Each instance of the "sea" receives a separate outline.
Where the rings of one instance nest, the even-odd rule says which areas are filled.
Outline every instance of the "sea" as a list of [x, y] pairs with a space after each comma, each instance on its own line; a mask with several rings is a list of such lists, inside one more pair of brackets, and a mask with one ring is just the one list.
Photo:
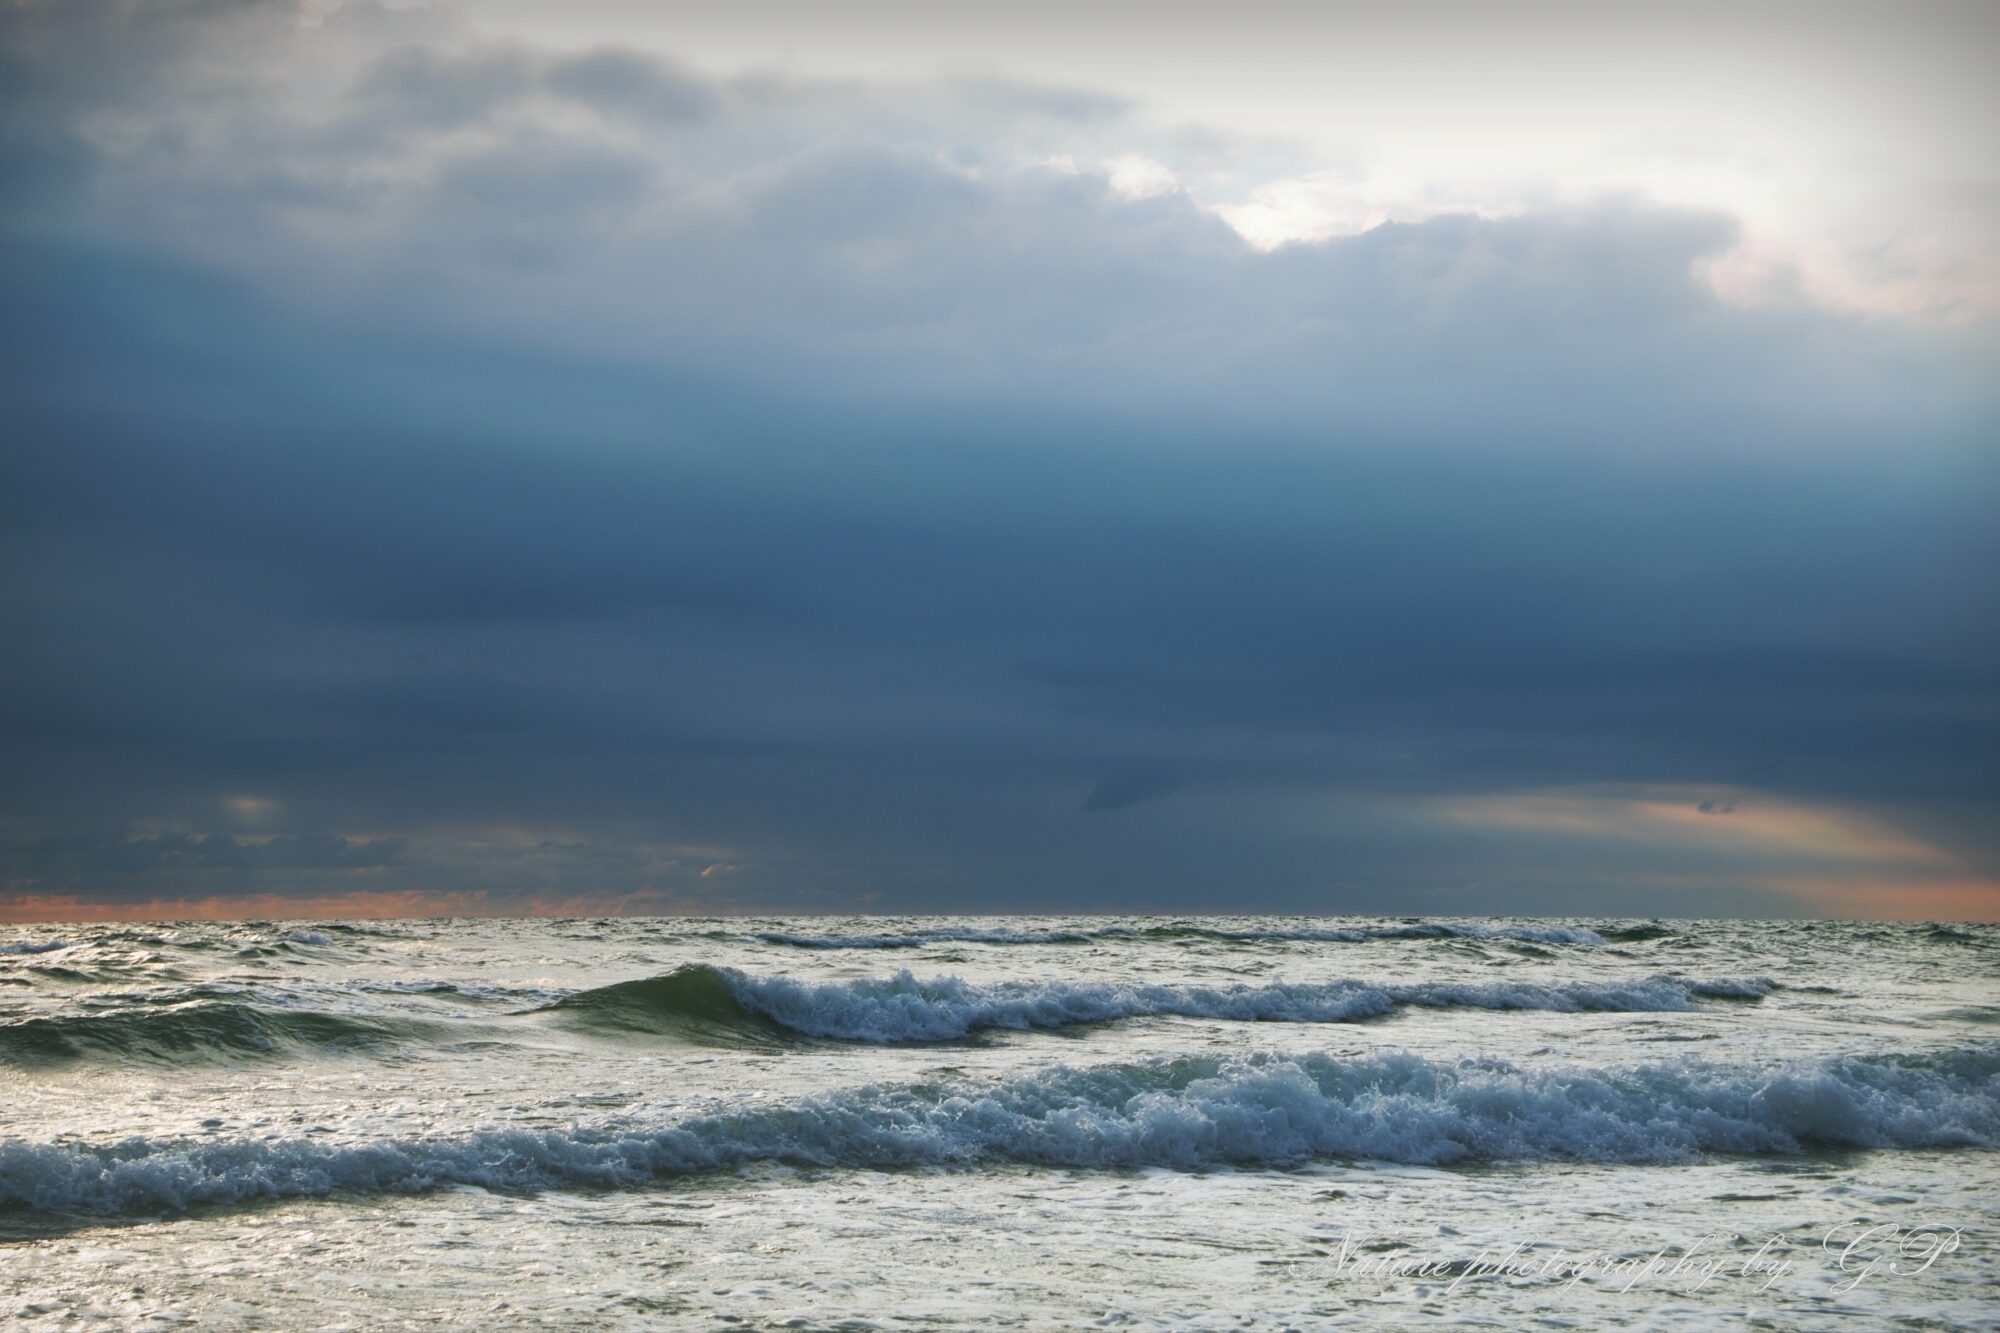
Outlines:
[[25, 1329], [720, 1328], [825, 1329], [1996, 1329], [2000, 1314], [2000, 926], [1813, 922], [1096, 916], [1081, 917], [453, 920], [0, 926], [0, 1323]]

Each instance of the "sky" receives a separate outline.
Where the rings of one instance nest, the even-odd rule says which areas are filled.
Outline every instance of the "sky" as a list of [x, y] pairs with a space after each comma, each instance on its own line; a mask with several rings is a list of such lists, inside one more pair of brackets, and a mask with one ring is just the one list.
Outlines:
[[1045, 911], [2000, 918], [2000, 172], [1990, 148], [2000, 10], [1988, 4], [851, 5], [7, 0], [0, 33], [0, 920], [374, 915]]

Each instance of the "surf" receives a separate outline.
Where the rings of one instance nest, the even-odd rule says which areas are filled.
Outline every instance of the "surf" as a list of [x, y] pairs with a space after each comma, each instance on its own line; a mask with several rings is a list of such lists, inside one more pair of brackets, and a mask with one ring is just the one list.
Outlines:
[[772, 1103], [753, 1099], [567, 1127], [496, 1126], [463, 1135], [335, 1141], [271, 1138], [180, 1140], [136, 1137], [105, 1146], [0, 1141], [0, 1211], [80, 1215], [141, 1215], [337, 1193], [421, 1193], [461, 1185], [522, 1192], [554, 1188], [624, 1189], [770, 1163], [821, 1169], [972, 1169], [987, 1165], [1072, 1169], [1272, 1169], [1335, 1161], [1374, 1161], [1444, 1167], [1497, 1163], [1682, 1163], [1719, 1155], [1794, 1155], [1824, 1149], [1992, 1148], [2000, 1145], [2000, 1045], [1914, 1055], [1854, 1056], [1772, 1064], [1660, 1063], [1627, 1067], [1525, 1066], [1494, 1059], [1427, 1060], [1411, 1054], [1195, 1057], [1037, 1070], [998, 1079], [867, 1085]]
[[1758, 1000], [1777, 988], [1769, 978], [1695, 979], [1667, 976], [1632, 981], [1371, 983], [1359, 980], [1226, 986], [1053, 980], [976, 982], [949, 975], [921, 979], [906, 970], [881, 978], [818, 982], [690, 963], [669, 974], [578, 992], [541, 1009], [594, 1029], [678, 1037], [706, 1044], [773, 1046], [798, 1038], [882, 1044], [963, 1040], [983, 1032], [1049, 1030], [1143, 1018], [1167, 1017], [1237, 1022], [1350, 1023], [1389, 1016], [1408, 1008], [1574, 1012], [1689, 1012], [1705, 999]]

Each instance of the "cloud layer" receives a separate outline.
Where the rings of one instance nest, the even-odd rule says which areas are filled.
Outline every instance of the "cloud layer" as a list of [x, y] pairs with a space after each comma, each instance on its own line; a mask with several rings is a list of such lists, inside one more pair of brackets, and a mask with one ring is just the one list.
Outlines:
[[148, 903], [276, 893], [346, 900], [965, 911], [1059, 906], [1421, 911], [1819, 911], [1895, 915], [1929, 884], [1996, 911], [2000, 655], [1991, 333], [1719, 297], [1706, 268], [1741, 236], [1740, 219], [1622, 197], [1491, 218], [1458, 213], [1265, 251], [1179, 182], [1201, 141], [1112, 96], [989, 79], [902, 83], [706, 73], [634, 46], [551, 48], [479, 37], [444, 15], [349, 6], [312, 25], [277, 7], [69, 5], [9, 10], [4, 26], [5, 445], [1, 447], [0, 902]]

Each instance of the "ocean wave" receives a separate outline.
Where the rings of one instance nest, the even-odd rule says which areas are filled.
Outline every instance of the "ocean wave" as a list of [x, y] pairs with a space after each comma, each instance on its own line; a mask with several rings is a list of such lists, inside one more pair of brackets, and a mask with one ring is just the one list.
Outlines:
[[0, 1024], [0, 1064], [30, 1067], [102, 1057], [167, 1064], [287, 1052], [365, 1049], [401, 1042], [422, 1035], [416, 1024], [309, 1010], [273, 1009], [231, 1000], [196, 1000], [167, 1007], [33, 1017]]
[[17, 941], [0, 944], [0, 955], [34, 955], [58, 951], [71, 947], [71, 941], [58, 938], [45, 941]]
[[990, 1029], [1052, 1029], [1141, 1017], [1178, 1017], [1250, 1022], [1341, 1023], [1380, 1017], [1408, 1007], [1567, 1012], [1688, 1011], [1701, 999], [1759, 999], [1777, 986], [1767, 978], [1693, 979], [1669, 976], [1622, 982], [1517, 982], [1372, 984], [1356, 980], [1228, 986], [1052, 981], [969, 982], [949, 975], [922, 980], [905, 971], [880, 979], [812, 983], [781, 975], [756, 977], [731, 968], [694, 964], [668, 974], [575, 993], [546, 1008], [593, 1026], [670, 1035], [716, 1044], [773, 1045], [791, 1036], [877, 1043], [957, 1040]]
[[739, 999], [734, 982], [743, 974], [706, 965], [684, 965], [668, 975], [638, 979], [576, 992], [529, 1012], [554, 1014], [587, 1028], [675, 1037], [707, 1045], [759, 1048], [783, 1047], [805, 1030], [787, 1028]]
[[1676, 937], [1680, 932], [1661, 924], [1654, 922], [1627, 926], [1601, 928], [1597, 933], [1606, 941], [1617, 943], [1636, 943]]
[[773, 931], [753, 932], [752, 938], [768, 944], [805, 949], [884, 949], [917, 948], [935, 944], [975, 943], [1005, 945], [1060, 944], [1087, 943], [1097, 939], [1125, 936], [1140, 933], [1128, 929], [1025, 931], [1001, 928], [940, 927], [898, 934], [820, 935]]
[[2000, 1045], [1921, 1056], [1852, 1057], [1752, 1067], [1674, 1061], [1628, 1068], [1520, 1067], [1496, 1060], [1430, 1061], [1396, 1051], [1355, 1059], [1303, 1057], [1182, 1058], [1084, 1068], [1057, 1067], [995, 1082], [872, 1085], [790, 1100], [561, 1128], [489, 1128], [461, 1135], [348, 1142], [258, 1139], [167, 1141], [137, 1137], [101, 1147], [0, 1141], [0, 1209], [63, 1214], [142, 1215], [340, 1191], [414, 1193], [462, 1184], [514, 1191], [561, 1187], [618, 1188], [772, 1162], [819, 1168], [970, 1167], [988, 1163], [1061, 1168], [1281, 1168], [1328, 1160], [1371, 1160], [1428, 1165], [1556, 1161], [1673, 1164], [1716, 1154], [1795, 1154], [1818, 1148], [2000, 1147]]
[[1983, 932], [1977, 927], [1966, 925], [1951, 925], [1940, 923], [1927, 924], [1922, 933], [1922, 937], [1932, 941], [1978, 947], [1993, 943], [1997, 937], [1989, 930]]
[[916, 948], [939, 944], [1037, 945], [1085, 943], [1126, 939], [1138, 940], [1236, 943], [1305, 942], [1356, 943], [1375, 941], [1467, 938], [1505, 940], [1546, 944], [1603, 945], [1606, 939], [1592, 929], [1572, 926], [1488, 926], [1477, 923], [1424, 922], [1393, 925], [1342, 927], [1287, 927], [1236, 929], [1187, 925], [1127, 926], [1117, 925], [1084, 929], [1025, 930], [971, 927], [933, 927], [892, 934], [806, 934], [777, 931], [754, 931], [752, 937], [767, 944], [810, 949], [881, 949]]

